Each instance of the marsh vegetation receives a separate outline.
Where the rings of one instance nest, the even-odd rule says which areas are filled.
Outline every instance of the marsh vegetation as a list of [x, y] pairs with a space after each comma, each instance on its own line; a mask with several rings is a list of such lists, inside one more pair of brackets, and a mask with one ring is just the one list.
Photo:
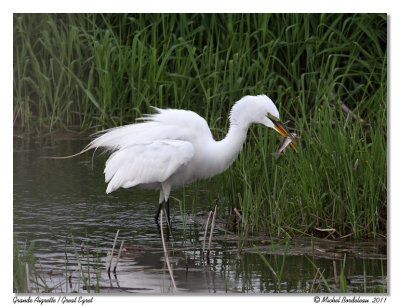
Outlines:
[[[283, 121], [298, 137], [298, 153], [289, 150], [276, 159], [270, 154], [279, 148], [280, 137], [260, 126], [252, 126], [243, 150], [238, 159], [226, 172], [212, 179], [175, 192], [175, 209], [182, 217], [182, 224], [186, 226], [186, 215], [207, 212], [218, 205], [218, 216], [224, 220], [226, 229], [236, 233], [243, 243], [236, 244], [240, 248], [252, 247], [247, 238], [261, 233], [274, 238], [315, 237], [337, 240], [387, 239], [387, 16], [383, 14], [32, 14], [14, 14], [13, 120], [14, 124], [14, 185], [19, 185], [15, 177], [30, 177], [22, 166], [37, 167], [36, 179], [45, 176], [43, 167], [54, 169], [77, 162], [81, 167], [78, 173], [90, 172], [91, 153], [76, 160], [62, 161], [63, 166], [36, 160], [22, 152], [50, 139], [48, 155], [64, 155], [68, 150], [61, 152], [54, 146], [60, 133], [72, 132], [81, 139], [98, 130], [131, 123], [143, 114], [151, 112], [150, 106], [188, 109], [195, 111], [206, 119], [215, 138], [222, 139], [227, 131], [229, 110], [233, 103], [246, 94], [267, 94], [277, 105]], [[101, 165], [97, 165], [98, 186], [90, 189], [71, 171], [63, 172], [63, 178], [69, 185], [64, 190], [48, 177], [40, 190], [48, 195], [73, 193], [81, 198], [75, 205], [88, 205], [105, 190]], [[15, 188], [14, 193], [14, 211], [26, 206], [23, 189]], [[108, 198], [117, 206], [121, 197], [135, 193], [122, 190]], [[16, 222], [13, 230], [23, 236], [23, 222]], [[74, 222], [64, 215], [63, 223]], [[152, 216], [154, 206], [148, 211]], [[262, 263], [263, 258], [254, 253]]]

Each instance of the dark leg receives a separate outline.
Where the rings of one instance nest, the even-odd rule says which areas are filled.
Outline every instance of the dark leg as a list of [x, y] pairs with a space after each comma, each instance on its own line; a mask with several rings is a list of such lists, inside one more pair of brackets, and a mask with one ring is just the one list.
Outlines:
[[170, 222], [170, 217], [169, 202], [169, 198], [166, 203], [166, 207], [167, 217], [168, 225], [172, 224]]
[[155, 223], [158, 224], [159, 222], [159, 218], [160, 212], [162, 208], [162, 204], [164, 203], [161, 202], [158, 207], [155, 217]]

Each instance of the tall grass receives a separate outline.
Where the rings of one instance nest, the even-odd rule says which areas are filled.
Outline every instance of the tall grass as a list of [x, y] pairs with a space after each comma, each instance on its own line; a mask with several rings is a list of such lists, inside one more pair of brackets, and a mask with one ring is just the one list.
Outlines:
[[35, 258], [32, 251], [34, 246], [32, 242], [28, 248], [21, 249], [17, 242], [17, 239], [14, 235], [13, 248], [13, 292], [16, 293], [27, 292], [29, 286], [31, 275], [26, 274], [30, 271], [35, 270]]
[[[55, 284], [45, 276], [43, 270], [38, 272], [36, 259], [34, 254], [35, 248], [33, 241], [27, 248], [24, 244], [22, 248], [18, 243], [18, 238], [14, 235], [13, 250], [13, 293], [20, 293], [40, 292], [45, 293], [56, 292], [62, 289], [63, 282], [65, 285], [65, 292], [79, 292], [81, 289], [80, 281], [82, 280], [84, 289], [90, 294], [92, 286], [95, 293], [100, 292], [100, 281], [101, 273], [99, 256], [98, 252], [92, 254], [89, 250], [89, 246], [86, 246], [84, 254], [79, 255], [73, 237], [71, 236], [73, 247], [73, 251], [76, 258], [76, 262], [78, 267], [74, 270], [69, 270], [68, 256], [65, 260], [65, 281]], [[69, 279], [73, 273], [77, 273], [76, 290], [72, 289], [72, 283]], [[86, 266], [82, 259], [86, 256]], [[96, 278], [92, 281], [93, 275], [94, 273]], [[71, 288], [68, 290], [68, 284], [71, 284]], [[50, 287], [49, 282], [52, 286]]]
[[31, 242], [28, 248], [26, 244], [22, 246], [18, 244], [18, 239], [14, 234], [13, 239], [13, 292], [16, 293], [45, 292], [49, 292], [49, 288], [45, 281], [36, 268], [36, 259], [34, 253], [34, 244], [35, 243]]
[[[105, 14], [14, 14], [14, 132], [20, 134], [45, 134], [61, 128], [89, 131], [130, 123], [137, 117], [150, 111], [149, 106], [182, 108], [196, 111], [208, 121], [215, 138], [222, 139], [228, 128], [227, 116], [231, 105], [244, 95], [265, 93], [277, 102], [282, 118], [299, 136], [299, 153], [288, 152], [275, 161], [269, 154], [277, 149], [279, 138], [261, 127], [252, 127], [243, 153], [232, 168], [217, 178], [219, 196], [224, 199], [223, 206], [241, 208], [247, 227], [277, 234], [290, 233], [312, 234], [322, 228], [336, 229], [335, 236], [349, 235], [356, 237], [386, 235], [386, 207], [387, 67], [387, 21], [384, 14]], [[342, 112], [338, 103], [344, 103], [365, 122], [349, 117]]]

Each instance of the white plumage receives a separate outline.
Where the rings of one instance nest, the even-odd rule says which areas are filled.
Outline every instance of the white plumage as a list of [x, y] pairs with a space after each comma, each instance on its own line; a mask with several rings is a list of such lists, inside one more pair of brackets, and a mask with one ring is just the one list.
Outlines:
[[230, 127], [228, 133], [224, 139], [220, 141], [214, 140], [207, 122], [197, 114], [191, 111], [172, 109], [163, 109], [155, 108], [157, 113], [140, 118], [143, 122], [114, 128], [100, 132], [101, 135], [94, 139], [84, 151], [101, 147], [111, 151], [111, 155], [107, 161], [105, 169], [105, 180], [108, 185], [106, 192], [109, 193], [120, 188], [129, 188], [135, 186], [160, 190], [159, 208], [156, 217], [156, 221], [163, 201], [167, 202], [171, 189], [180, 187], [197, 179], [211, 177], [227, 169], [233, 162], [239, 153], [246, 138], [247, 131], [251, 123], [259, 123], [277, 130], [282, 136], [291, 135], [281, 122], [270, 120], [267, 115], [279, 118], [279, 113], [274, 103], [265, 95], [245, 96], [233, 105], [230, 115]]
[[187, 141], [166, 139], [164, 140], [154, 140], [150, 142], [136, 143], [120, 149], [114, 152], [106, 162], [106, 166], [104, 171], [105, 175], [105, 180], [108, 185], [106, 193], [109, 193], [121, 187], [128, 188], [141, 184], [151, 184], [164, 182], [182, 166], [185, 166], [193, 158], [194, 150], [193, 144]]

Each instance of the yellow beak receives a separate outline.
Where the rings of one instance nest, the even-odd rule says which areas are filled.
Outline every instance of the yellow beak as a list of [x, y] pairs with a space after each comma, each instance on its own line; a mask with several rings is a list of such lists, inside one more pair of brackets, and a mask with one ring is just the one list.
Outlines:
[[285, 125], [280, 121], [276, 121], [270, 118], [279, 134], [284, 138], [288, 136], [290, 137], [292, 141], [290, 144], [290, 145], [297, 153], [297, 150], [295, 146], [293, 145], [297, 142], [296, 141], [294, 137], [289, 131]]

